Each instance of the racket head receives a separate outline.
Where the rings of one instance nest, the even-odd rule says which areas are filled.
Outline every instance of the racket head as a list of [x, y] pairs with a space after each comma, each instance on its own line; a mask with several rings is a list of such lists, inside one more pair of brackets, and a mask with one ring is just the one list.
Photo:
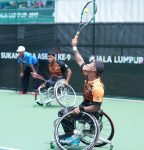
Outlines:
[[79, 27], [78, 28], [77, 35], [80, 34], [81, 30], [87, 25], [89, 24], [94, 20], [96, 12], [97, 12], [97, 7], [95, 2], [93, 1], [89, 1], [83, 8], [81, 14]]

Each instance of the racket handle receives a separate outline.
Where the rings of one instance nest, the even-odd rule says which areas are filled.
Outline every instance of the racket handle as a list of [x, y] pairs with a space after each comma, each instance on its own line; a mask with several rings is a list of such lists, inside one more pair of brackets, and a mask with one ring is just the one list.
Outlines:
[[80, 33], [78, 30], [76, 34], [78, 37]]

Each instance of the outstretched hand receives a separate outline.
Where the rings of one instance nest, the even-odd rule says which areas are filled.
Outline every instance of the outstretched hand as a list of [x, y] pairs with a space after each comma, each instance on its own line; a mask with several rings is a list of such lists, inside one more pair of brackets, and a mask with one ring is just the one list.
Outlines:
[[80, 112], [80, 111], [79, 107], [76, 107], [73, 111], [74, 114], [79, 114]]
[[34, 78], [38, 77], [37, 76], [37, 73], [35, 72], [31, 72], [31, 76]]
[[24, 74], [22, 71], [20, 74], [20, 78], [23, 78]]
[[80, 37], [76, 34], [74, 38], [72, 40], [72, 44], [73, 48], [75, 46], [77, 46], [78, 42], [78, 37]]
[[67, 85], [68, 85], [68, 83], [65, 79], [64, 81], [64, 84]]

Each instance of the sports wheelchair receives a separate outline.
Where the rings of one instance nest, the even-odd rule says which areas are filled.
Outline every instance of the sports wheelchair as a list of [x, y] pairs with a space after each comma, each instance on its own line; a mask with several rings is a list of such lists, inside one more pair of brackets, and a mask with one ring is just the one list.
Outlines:
[[[53, 142], [55, 142], [59, 150], [91, 150], [95, 147], [99, 147], [103, 146], [107, 144], [110, 144], [110, 149], [112, 150], [113, 148], [112, 141], [114, 134], [114, 125], [110, 117], [102, 110], [99, 111], [99, 112], [94, 115], [95, 114], [91, 114], [84, 112], [80, 112], [80, 114], [74, 114], [72, 111], [67, 113], [63, 116], [55, 120], [54, 124], [55, 128], [54, 133], [54, 138]], [[65, 137], [65, 133], [62, 125], [64, 121], [66, 121], [67, 120], [73, 122], [74, 126], [70, 126], [70, 124], [66, 124], [66, 125], [68, 129], [72, 128], [74, 139], [79, 138], [80, 140], [80, 142], [78, 146], [74, 146], [70, 144], [66, 144], [62, 142], [63, 137]]]
[[46, 88], [45, 84], [46, 84], [47, 80], [44, 79], [39, 77], [41, 79], [45, 81], [46, 82], [38, 87], [38, 88], [35, 94], [35, 99], [37, 104], [41, 106], [51, 105], [51, 102], [55, 100], [62, 106], [64, 107], [73, 106], [75, 105], [76, 99], [76, 94], [73, 88], [69, 85], [64, 84], [64, 79], [62, 79], [58, 80], [54, 86], [55, 87], [52, 87]]

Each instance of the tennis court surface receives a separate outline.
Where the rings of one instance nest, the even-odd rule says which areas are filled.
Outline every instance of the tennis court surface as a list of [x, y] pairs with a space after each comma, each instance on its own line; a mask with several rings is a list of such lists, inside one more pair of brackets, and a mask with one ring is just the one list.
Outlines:
[[[0, 150], [49, 150], [49, 143], [53, 137], [53, 133], [54, 129], [53, 124], [54, 121], [57, 117], [57, 113], [61, 108], [56, 101], [51, 104], [53, 106], [41, 107], [35, 104], [34, 97], [33, 95], [19, 95], [14, 91], [5, 91], [1, 90], [0, 93]], [[143, 142], [144, 136], [144, 121], [143, 117], [144, 111], [144, 101], [131, 101], [113, 98], [105, 98], [102, 108], [111, 118], [113, 120], [115, 127], [115, 135], [113, 141], [114, 146], [113, 150], [144, 150], [144, 146]], [[77, 105], [82, 101], [82, 97], [78, 95], [77, 100]], [[104, 150], [108, 150], [110, 146], [106, 146], [101, 148], [94, 148], [97, 149]]]

